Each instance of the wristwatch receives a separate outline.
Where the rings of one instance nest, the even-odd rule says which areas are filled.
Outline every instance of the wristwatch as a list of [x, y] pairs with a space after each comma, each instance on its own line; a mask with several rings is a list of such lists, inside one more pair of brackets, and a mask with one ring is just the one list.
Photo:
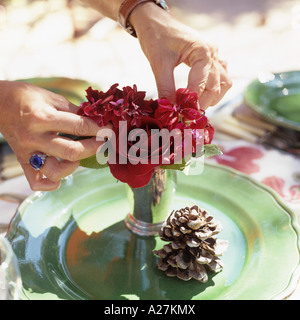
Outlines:
[[136, 33], [133, 27], [130, 25], [129, 20], [130, 15], [135, 8], [139, 5], [146, 2], [153, 2], [163, 9], [167, 11], [169, 11], [169, 9], [165, 1], [163, 0], [125, 0], [121, 5], [119, 11], [118, 21], [121, 26], [130, 34], [135, 37], [137, 37]]

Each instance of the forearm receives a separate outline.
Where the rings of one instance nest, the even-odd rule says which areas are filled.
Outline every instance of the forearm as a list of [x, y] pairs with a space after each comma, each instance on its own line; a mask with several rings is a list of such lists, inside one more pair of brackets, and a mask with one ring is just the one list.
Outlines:
[[[162, 10], [153, 2], [149, 1], [149, 2], [138, 5], [133, 11], [129, 18], [130, 23], [137, 28], [143, 25], [146, 25], [146, 27], [150, 27], [144, 22], [148, 20], [151, 16], [155, 20], [166, 19], [166, 11]], [[84, 3], [95, 9], [104, 15], [118, 22], [119, 10], [124, 0], [80, 0]]]
[[0, 132], [3, 127], [6, 117], [5, 115], [7, 111], [6, 106], [7, 94], [8, 96], [12, 84], [10, 81], [2, 80], [0, 82]]
[[116, 21], [118, 20], [118, 15], [119, 9], [121, 5], [124, 0], [82, 0], [80, 1], [84, 3], [95, 9], [107, 17], [108, 17]]
[[[125, 13], [121, 11], [121, 24], [125, 24], [123, 20], [127, 19], [126, 27], [128, 32], [134, 30], [141, 47], [151, 66], [156, 82], [159, 97], [166, 97], [172, 101], [175, 99], [175, 85], [174, 70], [179, 64], [183, 63], [190, 67], [188, 78], [187, 88], [192, 91], [197, 93], [199, 97], [199, 105], [204, 109], [211, 105], [215, 105], [224, 95], [231, 86], [231, 81], [228, 76], [227, 68], [218, 57], [217, 47], [202, 38], [198, 32], [178, 21], [168, 12], [164, 10], [153, 1], [147, 1], [140, 3], [127, 12], [128, 8], [123, 6]], [[81, 1], [94, 8], [106, 16], [118, 22], [120, 8], [124, 0], [81, 0]]]

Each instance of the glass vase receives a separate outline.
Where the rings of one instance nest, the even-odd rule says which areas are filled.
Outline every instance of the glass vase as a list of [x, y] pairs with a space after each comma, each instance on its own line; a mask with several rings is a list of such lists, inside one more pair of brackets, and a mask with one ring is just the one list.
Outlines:
[[130, 211], [128, 215], [126, 216], [125, 221], [126, 226], [134, 233], [141, 236], [155, 236], [158, 232], [170, 212], [170, 208], [173, 200], [176, 188], [176, 170], [165, 170], [160, 168], [156, 168], [149, 183], [145, 186], [140, 188], [132, 188], [126, 185], [127, 193], [127, 198], [129, 203]]

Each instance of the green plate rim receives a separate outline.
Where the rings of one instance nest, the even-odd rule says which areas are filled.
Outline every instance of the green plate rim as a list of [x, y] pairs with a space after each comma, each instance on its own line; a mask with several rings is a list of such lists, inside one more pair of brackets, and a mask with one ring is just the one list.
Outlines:
[[[270, 296], [270, 300], [283, 300], [288, 298], [295, 290], [300, 279], [300, 227], [298, 223], [296, 214], [294, 212], [282, 198], [278, 193], [266, 185], [263, 184], [254, 178], [237, 170], [227, 166], [213, 163], [207, 163], [206, 161], [205, 166], [209, 166], [221, 170], [226, 171], [230, 174], [236, 175], [252, 183], [257, 187], [262, 189], [271, 195], [277, 203], [277, 204], [281, 206], [284, 211], [289, 215], [291, 223], [291, 227], [294, 231], [296, 235], [297, 241], [297, 248], [299, 255], [298, 259], [298, 263], [290, 276], [289, 281], [286, 287], [282, 289], [279, 293], [271, 297]], [[20, 215], [22, 210], [28, 206], [36, 198], [47, 192], [41, 191], [37, 191], [27, 197], [20, 205], [18, 209], [13, 217], [10, 222], [9, 227], [5, 236], [11, 243], [15, 236], [10, 234], [14, 228], [14, 224], [18, 222], [18, 218]], [[90, 170], [94, 170], [80, 167], [74, 174], [80, 173], [81, 171]], [[23, 297], [27, 298], [23, 293]]]

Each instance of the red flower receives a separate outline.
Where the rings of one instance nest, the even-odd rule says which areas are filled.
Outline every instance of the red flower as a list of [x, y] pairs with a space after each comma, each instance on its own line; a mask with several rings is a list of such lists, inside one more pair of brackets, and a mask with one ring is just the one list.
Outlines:
[[124, 87], [122, 91], [117, 88], [118, 84], [113, 84], [107, 92], [100, 92], [97, 90], [93, 90], [90, 86], [86, 91], [87, 95], [86, 96], [88, 101], [81, 104], [78, 114], [87, 116], [95, 121], [100, 126], [106, 125], [111, 121], [115, 128], [119, 126], [119, 122], [124, 120], [129, 122], [133, 126], [139, 127], [142, 117], [152, 115], [157, 107], [157, 101], [149, 100], [145, 100], [145, 92], [137, 90], [136, 84], [132, 88], [129, 86]]
[[213, 138], [214, 134], [214, 128], [209, 122], [206, 116], [205, 115], [201, 115], [203, 116], [199, 119], [195, 121], [190, 123], [190, 125], [191, 129], [195, 130], [196, 129], [203, 129], [204, 131], [204, 144], [210, 144]]
[[119, 109], [122, 108], [123, 101], [122, 96], [122, 92], [117, 88], [118, 84], [113, 84], [107, 92], [97, 91], [99, 90], [93, 90], [90, 86], [86, 91], [86, 96], [88, 101], [81, 103], [80, 108], [77, 114], [87, 116], [96, 122], [100, 126], [106, 125], [111, 121], [116, 123], [119, 121], [114, 121], [117, 116], [118, 118], [118, 112], [120, 113]]
[[123, 93], [124, 101], [123, 106], [122, 119], [128, 121], [133, 126], [139, 127], [141, 123], [141, 119], [145, 116], [148, 116], [154, 113], [155, 108], [157, 107], [157, 103], [152, 100], [147, 101], [145, 98], [146, 93], [143, 91], [137, 91], [137, 86], [133, 84], [133, 88], [128, 86], [123, 88]]
[[[93, 90], [90, 86], [86, 91], [87, 101], [81, 104], [78, 114], [89, 117], [95, 121], [100, 127], [112, 122], [116, 138], [114, 149], [114, 153], [110, 154], [108, 164], [111, 172], [115, 178], [134, 188], [144, 187], [150, 180], [155, 168], [162, 165], [173, 164], [189, 154], [197, 154], [198, 147], [211, 142], [214, 134], [214, 129], [205, 116], [205, 112], [199, 108], [197, 94], [186, 89], [178, 89], [176, 93], [176, 103], [174, 104], [165, 98], [157, 100], [147, 100], [145, 91], [138, 91], [136, 85], [132, 87], [128, 86], [118, 89], [118, 84], [114, 84], [107, 92]], [[185, 130], [189, 130], [190, 137], [185, 140]], [[170, 134], [173, 129], [178, 129], [172, 139]], [[152, 129], [157, 129], [154, 135]]]
[[[138, 188], [147, 184], [150, 180], [155, 168], [163, 164], [165, 154], [169, 152], [170, 148], [169, 144], [159, 145], [155, 149], [151, 147], [153, 136], [151, 133], [151, 129], [163, 129], [161, 124], [157, 119], [146, 116], [141, 119], [140, 127], [136, 131], [132, 131], [135, 127], [131, 127], [129, 123], [114, 130], [117, 137], [115, 149], [115, 153], [109, 158], [108, 163], [110, 170], [114, 177], [122, 182], [126, 183], [133, 188]], [[137, 139], [134, 138], [139, 137], [138, 146], [136, 144]]]
[[192, 149], [192, 154], [196, 154], [198, 150], [202, 150], [203, 145], [210, 144], [213, 138], [214, 134], [214, 128], [209, 122], [206, 116], [202, 115], [201, 118], [196, 121], [192, 121], [187, 124], [180, 122], [176, 125], [175, 129], [179, 129], [181, 131], [182, 135], [185, 139], [183, 139], [182, 144], [182, 157], [187, 156]]
[[196, 120], [202, 117], [202, 113], [198, 105], [198, 98], [197, 93], [191, 92], [187, 89], [178, 89], [176, 92], [176, 105], [172, 104], [168, 99], [164, 98], [158, 100], [158, 107], [155, 113], [155, 117], [163, 123], [164, 127], [173, 128], [180, 122], [186, 122]]

